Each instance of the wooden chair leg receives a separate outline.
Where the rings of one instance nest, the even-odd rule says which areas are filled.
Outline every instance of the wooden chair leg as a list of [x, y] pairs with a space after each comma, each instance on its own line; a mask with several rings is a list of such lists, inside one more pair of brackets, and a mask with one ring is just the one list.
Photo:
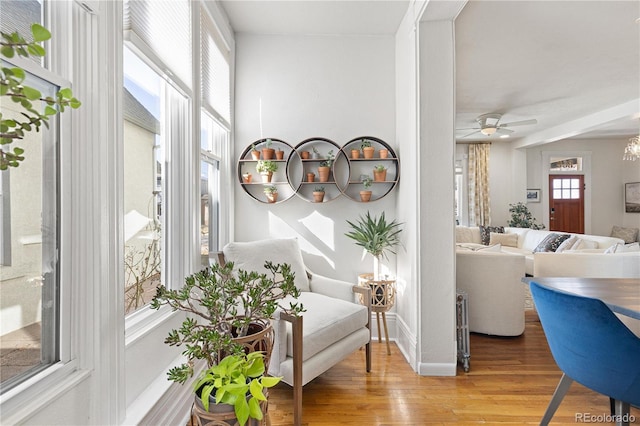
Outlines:
[[573, 382], [573, 379], [563, 373], [563, 374], [544, 415], [540, 423], [541, 426], [547, 426], [552, 418], [561, 402], [568, 390], [570, 386]]
[[292, 323], [293, 365], [293, 391], [294, 413], [294, 426], [302, 426], [302, 393], [303, 389], [302, 382], [302, 363], [303, 341], [303, 317], [301, 316], [296, 317], [282, 313], [281, 314], [281, 319], [284, 319]]

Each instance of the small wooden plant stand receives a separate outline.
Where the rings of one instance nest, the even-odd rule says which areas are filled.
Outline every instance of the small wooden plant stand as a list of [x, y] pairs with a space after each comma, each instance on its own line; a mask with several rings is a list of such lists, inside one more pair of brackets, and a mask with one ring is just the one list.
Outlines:
[[378, 341], [382, 344], [382, 334], [380, 324], [380, 316], [382, 315], [383, 326], [387, 350], [387, 355], [391, 354], [389, 341], [388, 330], [386, 319], [386, 312], [390, 310], [394, 305], [395, 299], [395, 280], [374, 280], [374, 275], [371, 273], [359, 274], [359, 286], [366, 287], [368, 286], [371, 290], [371, 310], [376, 313], [376, 317], [378, 332]]

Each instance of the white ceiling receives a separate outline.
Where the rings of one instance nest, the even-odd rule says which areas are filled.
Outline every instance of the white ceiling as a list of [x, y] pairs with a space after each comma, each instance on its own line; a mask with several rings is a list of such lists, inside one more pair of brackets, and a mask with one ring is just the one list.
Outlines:
[[[640, 1], [498, 1], [470, 0], [456, 19], [457, 128], [476, 127], [475, 117], [487, 113], [503, 113], [502, 123], [536, 118], [538, 124], [516, 127], [508, 141], [523, 146], [573, 137], [615, 137], [637, 135], [640, 129], [640, 23], [636, 22], [640, 15]], [[222, 4], [235, 31], [262, 34], [306, 34], [393, 35], [411, 2], [402, 0], [384, 1], [380, 0], [320, 1], [222, 0]], [[460, 141], [495, 140], [497, 135], [490, 138], [477, 133]], [[458, 132], [458, 137], [472, 133], [467, 130]]]

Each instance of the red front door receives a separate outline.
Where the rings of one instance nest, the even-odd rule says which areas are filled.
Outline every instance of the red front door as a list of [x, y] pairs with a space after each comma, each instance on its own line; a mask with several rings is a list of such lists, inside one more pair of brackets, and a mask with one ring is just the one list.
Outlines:
[[549, 208], [550, 230], [577, 233], [584, 233], [584, 175], [549, 175]]

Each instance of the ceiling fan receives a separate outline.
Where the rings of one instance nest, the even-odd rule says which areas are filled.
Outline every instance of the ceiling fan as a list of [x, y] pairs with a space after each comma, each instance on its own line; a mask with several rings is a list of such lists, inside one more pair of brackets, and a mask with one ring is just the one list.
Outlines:
[[514, 131], [507, 127], [537, 124], [537, 119], [532, 119], [500, 124], [500, 119], [502, 118], [502, 114], [496, 113], [492, 113], [488, 114], [483, 114], [476, 118], [479, 127], [465, 128], [456, 130], [475, 130], [461, 138], [465, 138], [476, 133], [481, 133], [486, 136], [491, 136], [495, 134], [505, 137], [514, 132]]

